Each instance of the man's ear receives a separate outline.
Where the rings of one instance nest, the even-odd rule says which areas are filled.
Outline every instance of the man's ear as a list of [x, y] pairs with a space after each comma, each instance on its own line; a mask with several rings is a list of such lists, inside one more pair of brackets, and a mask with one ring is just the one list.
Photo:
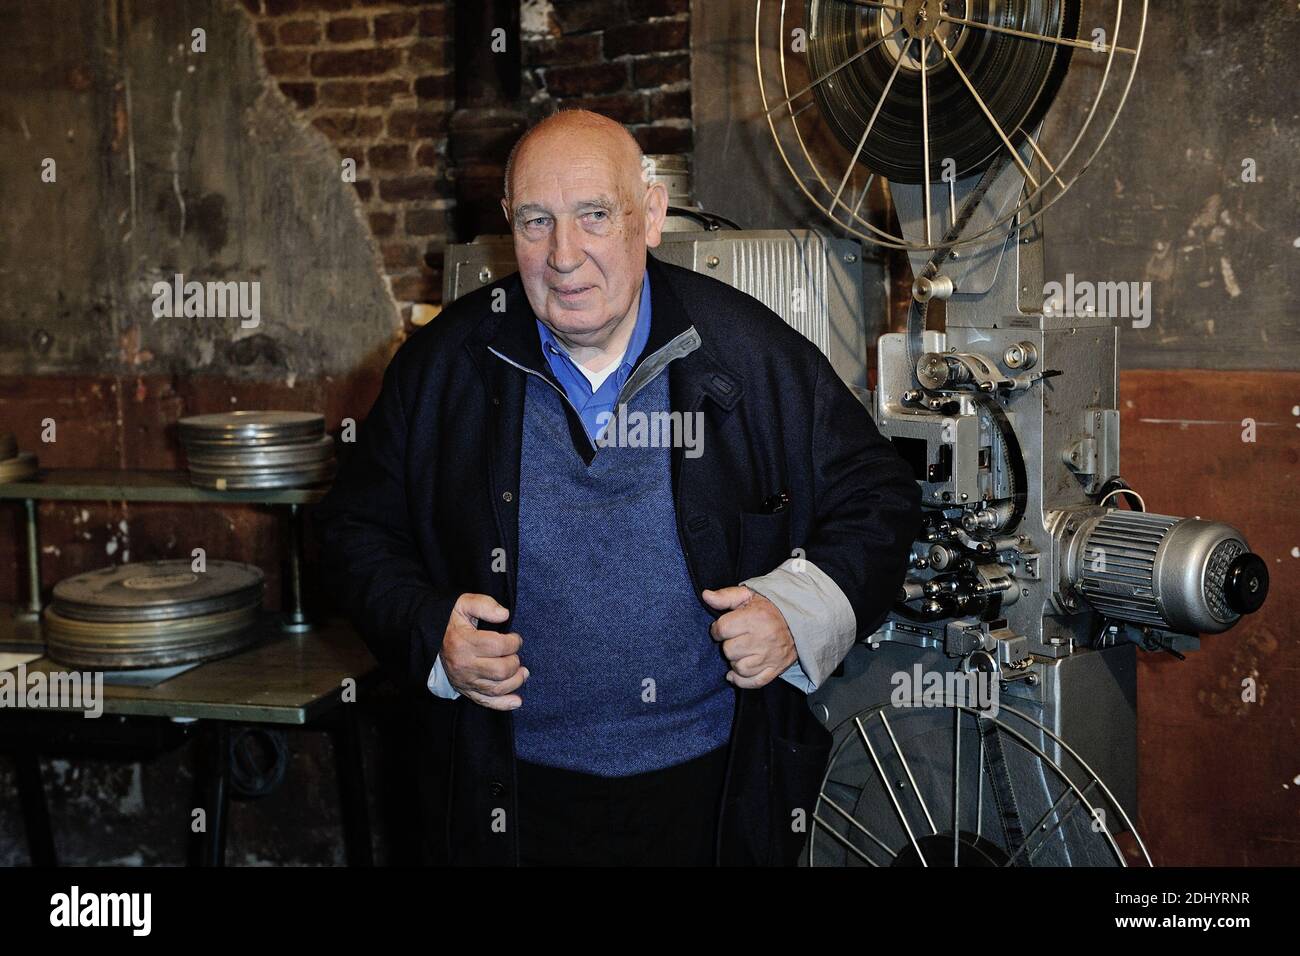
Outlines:
[[645, 240], [647, 248], [656, 248], [660, 243], [668, 205], [668, 195], [666, 187], [660, 182], [653, 182], [648, 186], [645, 199]]
[[501, 207], [508, 223], [511, 227], [511, 232], [513, 232], [513, 222], [509, 205], [506, 198], [501, 198]]

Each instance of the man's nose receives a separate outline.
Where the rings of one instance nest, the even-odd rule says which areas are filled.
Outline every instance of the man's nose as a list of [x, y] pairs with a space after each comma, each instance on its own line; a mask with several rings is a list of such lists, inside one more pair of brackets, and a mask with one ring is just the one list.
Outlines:
[[564, 217], [557, 217], [552, 236], [548, 265], [557, 272], [566, 273], [576, 270], [585, 259], [576, 222]]

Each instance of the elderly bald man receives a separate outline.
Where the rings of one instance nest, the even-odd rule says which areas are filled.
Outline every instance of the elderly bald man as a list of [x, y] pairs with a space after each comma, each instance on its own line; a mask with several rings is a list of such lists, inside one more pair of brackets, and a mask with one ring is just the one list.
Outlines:
[[417, 728], [421, 799], [432, 822], [424, 844], [430, 861], [477, 864], [792, 864], [797, 858], [829, 751], [830, 736], [811, 713], [804, 696], [828, 678], [857, 639], [874, 631], [892, 604], [919, 520], [919, 493], [911, 473], [819, 351], [759, 302], [723, 284], [654, 259], [667, 211], [667, 191], [649, 177], [637, 142], [618, 124], [592, 112], [558, 112], [527, 132], [511, 153], [502, 205], [513, 237], [520, 272], [457, 301], [398, 349], [356, 446], [316, 516], [335, 593], [386, 671], [404, 688]]

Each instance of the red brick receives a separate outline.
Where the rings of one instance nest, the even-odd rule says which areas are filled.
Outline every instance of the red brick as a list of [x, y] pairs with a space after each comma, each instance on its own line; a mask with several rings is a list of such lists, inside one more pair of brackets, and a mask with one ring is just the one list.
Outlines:
[[400, 59], [398, 51], [388, 49], [368, 48], [344, 51], [326, 51], [314, 53], [311, 58], [311, 70], [314, 75], [324, 77], [369, 76], [381, 74], [395, 67]]
[[616, 24], [625, 23], [627, 19], [626, 4], [621, 0], [553, 0], [553, 15], [563, 34], [581, 33], [610, 27]]
[[414, 92], [420, 99], [451, 99], [454, 95], [454, 79], [451, 73], [419, 77], [414, 84]]
[[363, 201], [368, 201], [371, 197], [373, 193], [373, 188], [371, 182], [366, 180], [361, 180], [352, 184], [359, 197]]
[[599, 33], [575, 36], [550, 38], [525, 42], [522, 51], [523, 66], [547, 66], [578, 63], [591, 63], [599, 60], [601, 48]]
[[553, 96], [562, 97], [584, 96], [615, 92], [625, 87], [628, 74], [627, 64], [621, 63], [595, 63], [586, 65], [555, 67], [546, 70], [544, 74], [545, 87]]
[[438, 302], [440, 295], [440, 288], [437, 282], [437, 278], [431, 271], [414, 275], [406, 275], [392, 279], [392, 291], [395, 298], [400, 301], [423, 302]]
[[638, 124], [647, 122], [647, 99], [643, 93], [622, 93], [607, 96], [585, 97], [563, 101], [566, 108], [577, 107], [594, 111], [624, 124]]
[[611, 59], [619, 56], [654, 52], [688, 51], [689, 25], [686, 20], [665, 20], [651, 23], [626, 23], [607, 30], [604, 36], [604, 55]]
[[305, 51], [290, 51], [275, 49], [266, 51], [264, 59], [268, 70], [271, 74], [278, 76], [296, 76], [309, 74], [309, 54]]
[[396, 215], [388, 212], [376, 212], [369, 214], [368, 219], [371, 232], [375, 237], [384, 237], [392, 234], [396, 225]]
[[280, 90], [301, 108], [308, 108], [316, 104], [317, 94], [315, 85], [311, 83], [293, 82], [280, 83]]
[[374, 21], [374, 33], [376, 40], [381, 41], [396, 39], [410, 35], [415, 29], [417, 22], [417, 15], [413, 12], [402, 11], [394, 13], [377, 16]]
[[406, 211], [404, 222], [405, 230], [408, 236], [419, 236], [444, 235], [447, 231], [447, 220], [445, 212], [438, 210], [417, 209]]
[[345, 17], [330, 20], [327, 27], [326, 35], [331, 42], [340, 43], [350, 43], [369, 38], [370, 33], [369, 22], [365, 17]]
[[301, 10], [308, 10], [328, 12], [339, 12], [347, 10], [352, 6], [352, 0], [298, 0]]
[[251, 13], [256, 15], [261, 13], [261, 0], [241, 0], [243, 6]]
[[629, 19], [644, 19], [689, 13], [689, 0], [626, 0]]
[[274, 23], [264, 22], [258, 22], [257, 27], [258, 39], [262, 46], [267, 47], [272, 47], [276, 45], [276, 29]]
[[354, 112], [340, 112], [319, 116], [313, 119], [313, 125], [334, 139], [365, 139], [377, 136], [382, 131], [383, 123], [381, 117], [360, 115]]
[[689, 55], [651, 56], [632, 60], [633, 78], [633, 85], [639, 88], [654, 87], [690, 80], [690, 62]]
[[399, 171], [408, 168], [410, 164], [409, 146], [403, 144], [387, 144], [370, 147], [367, 152], [367, 159], [372, 169], [386, 171]]
[[333, 107], [352, 107], [362, 105], [364, 101], [365, 86], [360, 82], [338, 81], [323, 83], [320, 88], [320, 101], [322, 106]]
[[381, 250], [384, 266], [390, 270], [411, 268], [419, 265], [421, 261], [419, 250], [414, 246], [400, 242], [382, 243]]
[[374, 106], [388, 106], [396, 95], [404, 95], [410, 92], [410, 85], [408, 80], [384, 80], [366, 84], [366, 104]]
[[642, 150], [648, 154], [675, 153], [689, 152], [692, 147], [692, 136], [690, 128], [679, 128], [663, 126], [642, 126], [631, 130]]
[[281, 45], [290, 46], [306, 46], [318, 44], [321, 38], [321, 32], [319, 24], [312, 20], [295, 20], [281, 24], [278, 29], [278, 38]]
[[426, 40], [409, 48], [408, 59], [413, 66], [428, 68], [450, 66], [452, 61], [448, 43], [444, 40]]
[[423, 36], [449, 36], [451, 32], [447, 7], [432, 7], [421, 10], [419, 14], [419, 33]]
[[432, 144], [426, 144], [419, 145], [416, 154], [416, 161], [419, 166], [426, 167], [433, 167], [438, 165], [440, 161], [440, 156], [437, 147]]
[[384, 180], [380, 183], [380, 197], [386, 202], [401, 201], [420, 201], [444, 198], [449, 189], [446, 183], [436, 176], [428, 175], [416, 175]]
[[302, 7], [301, 0], [265, 0], [266, 14], [273, 16], [280, 16], [298, 12]]
[[673, 92], [654, 92], [649, 95], [649, 114], [654, 120], [673, 119], [691, 119], [691, 94], [689, 89]]
[[388, 116], [387, 131], [390, 138], [400, 140], [434, 138], [445, 133], [449, 119], [447, 111], [435, 111], [427, 110], [396, 110]]

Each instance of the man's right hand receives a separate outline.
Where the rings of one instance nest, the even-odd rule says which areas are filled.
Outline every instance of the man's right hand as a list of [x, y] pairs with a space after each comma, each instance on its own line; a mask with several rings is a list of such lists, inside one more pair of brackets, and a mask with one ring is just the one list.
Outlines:
[[522, 706], [522, 698], [516, 692], [529, 677], [528, 669], [521, 666], [518, 653], [522, 645], [521, 635], [478, 629], [479, 621], [502, 623], [509, 618], [509, 611], [489, 595], [468, 593], [460, 595], [453, 608], [443, 639], [440, 656], [449, 681], [456, 690], [482, 705], [497, 710], [511, 710]]

